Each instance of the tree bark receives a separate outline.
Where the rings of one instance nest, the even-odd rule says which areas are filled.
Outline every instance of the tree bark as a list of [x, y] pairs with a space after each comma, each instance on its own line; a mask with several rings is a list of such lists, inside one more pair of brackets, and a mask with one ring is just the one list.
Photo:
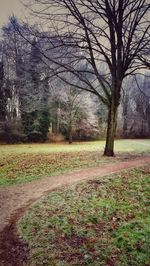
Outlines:
[[127, 95], [124, 96], [123, 109], [123, 120], [124, 118], [123, 125], [123, 137], [126, 138], [127, 138], [128, 134], [128, 125], [127, 121], [128, 121], [127, 117], [128, 113], [128, 105], [129, 99]]
[[69, 129], [68, 132], [68, 136], [69, 144], [72, 144], [73, 140], [72, 135], [72, 122], [70, 121]]
[[72, 139], [72, 132], [69, 132], [69, 144], [72, 144], [73, 140]]
[[114, 101], [113, 101], [110, 106], [108, 112], [107, 129], [106, 143], [105, 145], [104, 156], [114, 156], [114, 144], [116, 129], [116, 117], [117, 107], [117, 103], [116, 105]]

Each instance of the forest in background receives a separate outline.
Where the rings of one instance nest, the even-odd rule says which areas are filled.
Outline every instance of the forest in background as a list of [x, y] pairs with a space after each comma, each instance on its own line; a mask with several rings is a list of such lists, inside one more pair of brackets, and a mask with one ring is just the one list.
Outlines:
[[[66, 140], [70, 143], [74, 140], [104, 139], [106, 135], [107, 109], [103, 103], [98, 101], [96, 96], [65, 83], [61, 80], [52, 77], [51, 63], [42, 54], [43, 47], [49, 53], [51, 53], [44, 38], [41, 38], [41, 32], [33, 25], [33, 33], [27, 23], [22, 23], [15, 17], [11, 17], [8, 23], [1, 29], [0, 48], [0, 141], [9, 143], [24, 142], [42, 142], [47, 140], [56, 142]], [[116, 137], [121, 138], [150, 138], [150, 73], [146, 71], [129, 77], [124, 80], [123, 85], [120, 103], [117, 116], [117, 128]], [[69, 72], [68, 79], [76, 79]], [[53, 42], [57, 43], [59, 41], [52, 36]], [[23, 33], [23, 38], [19, 32]], [[81, 65], [82, 69], [86, 66]], [[58, 55], [59, 57], [59, 50], [57, 50]], [[35, 35], [35, 31], [39, 34]], [[74, 80], [74, 83], [79, 81]]]

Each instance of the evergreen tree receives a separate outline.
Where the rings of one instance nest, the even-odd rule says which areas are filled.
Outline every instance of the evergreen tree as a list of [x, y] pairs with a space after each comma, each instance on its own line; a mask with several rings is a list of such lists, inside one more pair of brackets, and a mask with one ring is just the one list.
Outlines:
[[34, 141], [41, 141], [46, 140], [50, 122], [48, 107], [48, 97], [49, 89], [48, 78], [44, 78], [44, 79], [41, 78], [42, 70], [42, 63], [39, 44], [37, 40], [35, 38], [32, 42], [28, 70], [27, 68], [27, 72], [28, 80], [27, 78], [28, 93], [27, 102], [28, 100], [29, 111], [24, 112], [22, 116], [22, 119], [25, 133], [28, 135], [29, 140]]

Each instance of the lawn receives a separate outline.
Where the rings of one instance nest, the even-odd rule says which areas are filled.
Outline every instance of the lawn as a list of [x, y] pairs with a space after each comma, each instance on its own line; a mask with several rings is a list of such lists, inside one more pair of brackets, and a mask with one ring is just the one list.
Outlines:
[[115, 158], [108, 158], [101, 156], [104, 149], [104, 141], [83, 142], [70, 145], [66, 143], [58, 144], [47, 144], [5, 145], [0, 145], [0, 186], [3, 186], [32, 181], [32, 180], [42, 178], [46, 176], [50, 176], [59, 174], [76, 169], [79, 169], [85, 167], [100, 166], [107, 163], [113, 162], [117, 160], [121, 160], [128, 157], [131, 158], [135, 156], [135, 154], [146, 153], [150, 153], [150, 140], [117, 140], [115, 143], [115, 148], [117, 155], [120, 155]]
[[[76, 142], [70, 145], [68, 143], [48, 144], [49, 143], [41, 144], [32, 144], [2, 145], [0, 147], [0, 154], [2, 155], [7, 154], [5, 155], [25, 153], [27, 154], [31, 153], [35, 154], [44, 153], [55, 153], [66, 152], [87, 151], [98, 151], [96, 150], [104, 151], [105, 141], [90, 141], [88, 142]], [[116, 152], [124, 151], [125, 152], [150, 152], [150, 139], [135, 139], [133, 140], [116, 140], [115, 143], [115, 148]]]
[[73, 186], [52, 192], [47, 196], [42, 198], [31, 207], [20, 221], [18, 225], [18, 229], [21, 236], [29, 245], [29, 258], [28, 265], [32, 266], [41, 265], [68, 266], [73, 265], [104, 266], [148, 266], [150, 261], [149, 251], [150, 249], [150, 211], [149, 207], [150, 183], [150, 166], [145, 166], [144, 168], [121, 172], [120, 174], [95, 179], [87, 182], [83, 182]]

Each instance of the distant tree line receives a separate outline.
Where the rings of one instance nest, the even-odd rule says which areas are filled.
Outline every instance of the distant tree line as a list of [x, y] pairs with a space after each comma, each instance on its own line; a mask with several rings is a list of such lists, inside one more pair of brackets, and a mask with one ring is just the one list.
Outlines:
[[[91, 96], [72, 87], [59, 80], [50, 78], [51, 72], [51, 68], [47, 65], [42, 56], [41, 49], [45, 44], [41, 39], [37, 38], [30, 32], [27, 24], [22, 24], [18, 22], [17, 18], [12, 17], [8, 23], [2, 29], [2, 37], [0, 43], [0, 53], [1, 57], [0, 68], [0, 91], [1, 95], [0, 106], [0, 138], [9, 142], [26, 141], [45, 141], [49, 135], [52, 140], [58, 139], [58, 135], [62, 135], [71, 143], [73, 138], [78, 139], [86, 139], [95, 138], [99, 135], [98, 128], [98, 118], [96, 114], [96, 108], [94, 105], [94, 99], [91, 99]], [[16, 26], [21, 31], [25, 38], [22, 38], [16, 30]]]

